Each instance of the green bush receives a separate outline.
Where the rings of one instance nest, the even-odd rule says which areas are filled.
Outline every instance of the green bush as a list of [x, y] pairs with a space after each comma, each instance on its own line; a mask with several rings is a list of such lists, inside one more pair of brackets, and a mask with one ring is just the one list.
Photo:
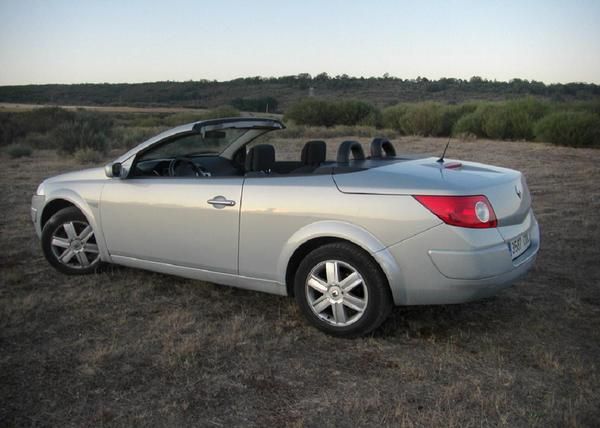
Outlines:
[[452, 129], [452, 135], [461, 136], [475, 136], [479, 137], [483, 136], [482, 123], [482, 117], [481, 113], [478, 109], [470, 113], [468, 113], [463, 116], [459, 118]]
[[[24, 113], [23, 118], [23, 125], [26, 125], [27, 132], [46, 133], [51, 131], [60, 124], [66, 122], [74, 120], [78, 113], [57, 107], [41, 107]], [[94, 112], [93, 116], [97, 116]]]
[[34, 148], [43, 149], [51, 149], [56, 148], [56, 145], [52, 139], [49, 133], [42, 133], [34, 132], [28, 134], [18, 141], [21, 143]]
[[440, 136], [443, 129], [443, 124], [444, 108], [440, 103], [426, 102], [410, 106], [405, 114], [401, 117], [400, 122], [401, 128], [404, 134], [410, 135], [431, 136]]
[[73, 154], [78, 150], [87, 147], [105, 154], [109, 150], [108, 138], [103, 129], [97, 127], [93, 122], [83, 119], [79, 119], [71, 122], [67, 122], [60, 125], [53, 131], [53, 137], [60, 151], [69, 154]]
[[435, 102], [426, 102], [414, 104], [400, 104], [384, 109], [382, 116], [382, 123], [384, 128], [390, 128], [398, 131], [405, 135], [440, 136], [450, 136], [455, 125], [462, 117], [471, 113], [477, 108], [477, 104], [472, 103], [468, 103], [457, 105], [447, 105]]
[[291, 106], [286, 115], [286, 119], [292, 120], [299, 125], [319, 126], [330, 127], [337, 125], [345, 125], [352, 126], [356, 125], [375, 126], [380, 126], [381, 122], [381, 113], [372, 105], [361, 101], [349, 100], [334, 102], [311, 98], [307, 98]]
[[15, 143], [17, 144], [12, 144], [8, 146], [6, 150], [9, 156], [12, 158], [28, 157], [32, 155], [33, 151], [31, 147], [23, 144]]
[[101, 153], [101, 152], [89, 147], [83, 147], [74, 152], [74, 156], [77, 161], [81, 163], [100, 163], [104, 158], [105, 154]]
[[165, 127], [141, 127], [133, 126], [129, 127], [123, 126], [114, 128], [112, 141], [114, 142], [113, 146], [120, 147], [131, 148], [153, 136], [157, 135], [165, 129]]
[[587, 112], [557, 112], [548, 115], [541, 119], [535, 126], [535, 134], [537, 140], [551, 143], [576, 147], [600, 147], [600, 116]]
[[17, 119], [18, 115], [10, 113], [0, 113], [0, 145], [4, 145], [9, 144], [20, 138], [25, 135], [26, 131], [23, 127], [21, 123]]
[[145, 124], [144, 126], [158, 126], [162, 125], [171, 126], [176, 126], [199, 121], [219, 118], [234, 117], [240, 116], [240, 111], [230, 106], [222, 106], [209, 110], [192, 111], [180, 112], [167, 115], [159, 120], [155, 120], [152, 125]]
[[408, 105], [404, 104], [400, 104], [385, 108], [382, 113], [382, 124], [384, 128], [393, 129], [397, 131], [402, 132], [401, 118], [405, 115], [408, 110]]
[[535, 122], [545, 115], [550, 109], [549, 104], [530, 98], [504, 102], [493, 102], [479, 103], [473, 111], [469, 112], [458, 119], [452, 129], [453, 135], [472, 134], [478, 137], [502, 140], [530, 140], [534, 138], [534, 128]]
[[201, 113], [199, 120], [205, 120], [218, 118], [235, 117], [240, 117], [240, 111], [234, 107], [225, 105], [227, 106], [221, 106]]
[[352, 136], [356, 137], [371, 138], [376, 135], [390, 139], [396, 138], [398, 134], [394, 130], [386, 129], [380, 129], [370, 126], [359, 125], [355, 126], [341, 125], [326, 127], [308, 126], [291, 124], [287, 128], [276, 133], [272, 133], [273, 137], [280, 138], [329, 139], [327, 138], [346, 137]]
[[271, 97], [264, 97], [260, 98], [237, 98], [231, 101], [231, 105], [236, 108], [242, 111], [261, 112], [273, 112], [277, 111], [278, 102], [275, 98]]
[[465, 104], [453, 105], [448, 105], [443, 108], [441, 122], [441, 129], [439, 133], [440, 136], [448, 136], [452, 135], [452, 131], [456, 123], [463, 117], [468, 114], [472, 113], [477, 107], [477, 103], [463, 103]]

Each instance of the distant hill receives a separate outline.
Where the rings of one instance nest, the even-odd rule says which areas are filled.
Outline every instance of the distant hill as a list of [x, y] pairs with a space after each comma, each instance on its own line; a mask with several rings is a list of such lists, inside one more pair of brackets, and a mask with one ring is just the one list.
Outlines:
[[198, 81], [175, 82], [171, 81], [133, 84], [66, 84], [0, 86], [0, 102], [11, 103], [31, 103], [61, 105], [116, 105], [139, 106], [171, 106], [201, 108], [211, 108], [223, 105], [232, 105], [242, 110], [263, 111], [283, 111], [291, 104], [310, 95], [326, 99], [346, 98], [367, 101], [379, 107], [383, 107], [402, 102], [414, 102], [432, 100], [456, 103], [468, 100], [500, 100], [526, 96], [531, 96], [561, 101], [600, 99], [600, 85], [583, 83], [551, 84], [547, 85], [541, 82], [516, 79], [506, 82], [492, 81], [475, 77], [468, 80], [449, 78], [434, 80], [420, 78], [408, 80], [385, 76], [377, 78], [358, 78], [345, 75], [332, 77], [323, 73], [313, 77], [307, 74], [274, 78], [251, 77], [222, 82], [202, 80]]

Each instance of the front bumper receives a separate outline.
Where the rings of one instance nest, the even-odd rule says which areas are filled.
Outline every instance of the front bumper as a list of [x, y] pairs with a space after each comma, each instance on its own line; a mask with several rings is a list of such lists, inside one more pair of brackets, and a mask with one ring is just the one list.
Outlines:
[[41, 239], [41, 220], [42, 210], [45, 200], [45, 196], [35, 194], [32, 198], [31, 208], [30, 210], [32, 221], [34, 225], [37, 236]]
[[[398, 266], [398, 273], [390, 282], [395, 303], [402, 305], [446, 304], [467, 302], [494, 295], [500, 290], [509, 286], [525, 275], [533, 265], [540, 246], [539, 226], [531, 211], [525, 221], [517, 228], [513, 227], [509, 230], [491, 229], [462, 229], [442, 224], [414, 237], [388, 248]], [[532, 245], [522, 254], [513, 261], [508, 246], [508, 241], [518, 234], [529, 230]]]

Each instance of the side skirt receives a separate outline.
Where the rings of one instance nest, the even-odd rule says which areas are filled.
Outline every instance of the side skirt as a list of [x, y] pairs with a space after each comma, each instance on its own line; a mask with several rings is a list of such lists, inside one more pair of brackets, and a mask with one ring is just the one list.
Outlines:
[[131, 257], [112, 255], [112, 262], [120, 265], [188, 278], [198, 280], [245, 289], [279, 295], [287, 295], [286, 289], [285, 285], [274, 281], [216, 272], [195, 268], [186, 267], [165, 263], [143, 260]]

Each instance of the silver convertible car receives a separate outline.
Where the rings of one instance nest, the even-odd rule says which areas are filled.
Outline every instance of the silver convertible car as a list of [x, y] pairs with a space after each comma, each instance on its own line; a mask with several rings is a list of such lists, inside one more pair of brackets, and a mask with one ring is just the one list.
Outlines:
[[366, 334], [381, 324], [395, 305], [455, 304], [492, 295], [524, 275], [534, 263], [540, 240], [538, 225], [532, 211], [530, 194], [521, 172], [472, 162], [397, 155], [391, 142], [376, 137], [366, 155], [360, 143], [346, 140], [339, 145], [336, 159], [327, 159], [327, 144], [322, 141], [307, 141], [295, 160], [282, 160], [286, 145], [275, 147], [276, 131], [285, 128], [280, 121], [260, 118], [231, 118], [203, 121], [176, 127], [138, 145], [105, 167], [58, 175], [41, 182], [32, 200], [31, 215], [48, 263], [68, 275], [93, 273], [101, 261], [275, 294], [293, 296], [309, 322], [330, 334], [347, 337]]

